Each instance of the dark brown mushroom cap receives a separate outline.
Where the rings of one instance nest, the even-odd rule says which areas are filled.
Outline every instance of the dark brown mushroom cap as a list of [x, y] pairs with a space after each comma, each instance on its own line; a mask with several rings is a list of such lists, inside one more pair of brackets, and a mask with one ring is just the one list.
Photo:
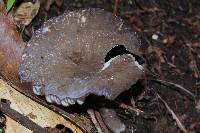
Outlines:
[[[129, 29], [119, 17], [113, 16], [113, 14], [101, 9], [90, 9], [86, 10], [80, 10], [66, 13], [61, 16], [52, 19], [46, 22], [35, 34], [31, 39], [27, 47], [24, 51], [20, 68], [19, 73], [21, 80], [33, 83], [34, 92], [39, 94], [44, 93], [49, 102], [55, 102], [59, 103], [67, 98], [72, 99], [71, 102], [74, 103], [73, 101], [84, 97], [91, 93], [99, 95], [103, 95], [111, 99], [115, 98], [120, 93], [124, 90], [127, 89], [139, 79], [143, 73], [141, 67], [132, 55], [131, 53], [139, 55], [139, 43], [134, 32]], [[123, 45], [130, 54], [117, 55], [119, 56], [110, 59], [105, 65], [105, 58], [109, 51], [118, 46], [119, 45]]]

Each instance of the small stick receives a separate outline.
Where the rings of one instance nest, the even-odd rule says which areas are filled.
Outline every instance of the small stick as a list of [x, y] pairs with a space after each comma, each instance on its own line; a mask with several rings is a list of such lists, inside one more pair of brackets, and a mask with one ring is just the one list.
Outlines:
[[43, 128], [32, 121], [26, 116], [25, 116], [10, 108], [10, 106], [6, 99], [5, 100], [4, 98], [5, 102], [1, 101], [4, 99], [1, 99], [0, 104], [0, 111], [4, 113], [4, 114], [8, 116], [22, 125], [33, 131], [37, 133], [47, 133], [48, 131], [47, 129]]
[[100, 126], [95, 117], [95, 113], [93, 109], [88, 109], [87, 112], [88, 113], [90, 117], [98, 132], [99, 133], [103, 133], [103, 132]]
[[163, 84], [166, 86], [170, 86], [170, 85], [175, 87], [183, 91], [188, 94], [193, 98], [195, 98], [195, 95], [191, 92], [185, 88], [178, 84], [177, 84], [163, 80], [157, 79], [153, 79], [150, 81], [152, 81]]
[[167, 109], [171, 114], [173, 118], [173, 120], [174, 118], [177, 124], [180, 129], [181, 130], [185, 133], [187, 133], [187, 131], [183, 124], [181, 122], [178, 118], [174, 112], [168, 105], [164, 100], [164, 99], [161, 98], [159, 94], [157, 94], [157, 96], [164, 104]]
[[125, 109], [127, 109], [136, 113], [136, 115], [140, 115], [140, 114], [144, 113], [144, 112], [137, 108], [134, 108], [134, 107], [121, 103], [123, 104], [118, 105], [122, 108]]
[[94, 111], [95, 116], [103, 132], [104, 133], [110, 133], [109, 129], [108, 129], [104, 123], [104, 122], [101, 115], [98, 111]]
[[157, 119], [153, 116], [155, 116], [155, 114], [150, 114], [146, 113], [139, 109], [135, 107], [130, 106], [123, 103], [118, 106], [120, 107], [122, 107], [120, 108], [125, 109], [131, 112], [135, 112], [137, 116], [141, 116], [142, 118], [149, 119], [155, 119], [153, 120]]

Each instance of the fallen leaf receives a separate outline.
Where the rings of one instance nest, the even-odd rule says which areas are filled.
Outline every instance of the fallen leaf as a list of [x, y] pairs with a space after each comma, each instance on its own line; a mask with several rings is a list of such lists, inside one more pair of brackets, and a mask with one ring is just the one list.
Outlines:
[[40, 2], [41, 1], [37, 0], [36, 1], [35, 3], [29, 2], [22, 2], [24, 3], [20, 4], [19, 8], [18, 6], [17, 9], [13, 11], [13, 14], [14, 20], [18, 26], [24, 25], [26, 26], [30, 24], [30, 23], [37, 14], [39, 10], [40, 6]]
[[0, 2], [0, 43], [0, 74], [7, 78], [16, 82], [20, 83], [18, 76], [18, 69], [21, 58], [22, 53], [25, 47], [26, 46], [16, 29], [16, 25], [14, 23], [12, 15], [10, 14], [7, 15], [7, 13], [5, 9], [5, 5], [4, 5], [2, 0]]
[[[5, 81], [1, 80], [0, 81], [0, 98], [7, 99], [11, 102], [11, 108], [17, 111], [25, 116], [27, 116], [33, 121], [42, 127], [54, 127], [58, 124], [62, 124], [69, 128], [75, 133], [81, 133], [82, 131], [75, 125], [61, 116], [45, 107], [41, 105], [27, 97], [23, 95], [7, 84]], [[26, 129], [28, 128], [23, 127], [18, 123], [17, 123], [14, 121], [9, 119], [6, 124], [7, 128], [7, 132], [10, 133], [29, 132], [30, 130]]]

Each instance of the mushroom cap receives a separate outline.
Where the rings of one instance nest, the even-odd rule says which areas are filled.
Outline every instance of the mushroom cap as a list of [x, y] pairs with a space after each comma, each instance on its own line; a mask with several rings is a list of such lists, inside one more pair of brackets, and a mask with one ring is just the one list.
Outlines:
[[[88, 9], [86, 10], [80, 10], [71, 12], [67, 12], [60, 16], [49, 20], [38, 30], [35, 33], [29, 42], [24, 52], [19, 70], [19, 74], [22, 81], [32, 82], [34, 92], [40, 95], [45, 94], [47, 101], [51, 102], [62, 103], [63, 100], [71, 103], [65, 99], [78, 100], [84, 98], [91, 93], [99, 95], [103, 95], [110, 99], [113, 99], [123, 91], [130, 88], [141, 76], [143, 74], [144, 70], [133, 55], [140, 55], [139, 48], [140, 45], [135, 32], [134, 32], [124, 24], [124, 21], [120, 18], [102, 9]], [[109, 59], [106, 62], [105, 59], [110, 51], [119, 46], [123, 46], [128, 52]], [[69, 105], [65, 103], [64, 105]]]

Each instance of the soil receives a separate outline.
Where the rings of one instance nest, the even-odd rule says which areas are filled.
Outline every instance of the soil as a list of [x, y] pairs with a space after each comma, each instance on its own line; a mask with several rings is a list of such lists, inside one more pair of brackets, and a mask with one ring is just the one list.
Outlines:
[[[51, 7], [47, 12], [47, 19], [60, 14], [66, 10], [73, 10], [82, 8], [97, 7], [102, 8], [122, 17], [138, 34], [138, 35], [141, 40], [141, 50], [146, 61], [148, 69], [146, 73], [145, 80], [142, 80], [139, 84], [143, 83], [144, 88], [140, 85], [136, 85], [129, 91], [121, 95], [117, 100], [132, 106], [136, 106], [140, 110], [144, 111], [146, 115], [141, 115], [137, 116], [134, 112], [122, 109], [117, 109], [117, 111], [122, 120], [126, 123], [127, 129], [125, 132], [146, 133], [152, 132], [155, 133], [172, 133], [181, 132], [181, 130], [170, 112], [162, 101], [159, 96], [166, 102], [176, 115], [176, 116], [189, 132], [193, 132], [197, 133], [200, 132], [200, 51], [200, 0], [173, 0], [169, 1], [151, 0], [146, 1], [146, 0], [99, 0], [63, 0], [63, 4], [59, 7], [54, 4]], [[186, 93], [175, 87], [168, 87], [161, 83], [157, 83], [152, 79], [159, 79], [183, 86], [185, 88], [195, 94], [195, 99]], [[44, 20], [45, 11], [42, 7], [38, 14], [29, 27], [38, 28]], [[134, 104], [130, 102], [133, 97], [134, 101]], [[25, 39], [28, 40], [27, 36]]]

